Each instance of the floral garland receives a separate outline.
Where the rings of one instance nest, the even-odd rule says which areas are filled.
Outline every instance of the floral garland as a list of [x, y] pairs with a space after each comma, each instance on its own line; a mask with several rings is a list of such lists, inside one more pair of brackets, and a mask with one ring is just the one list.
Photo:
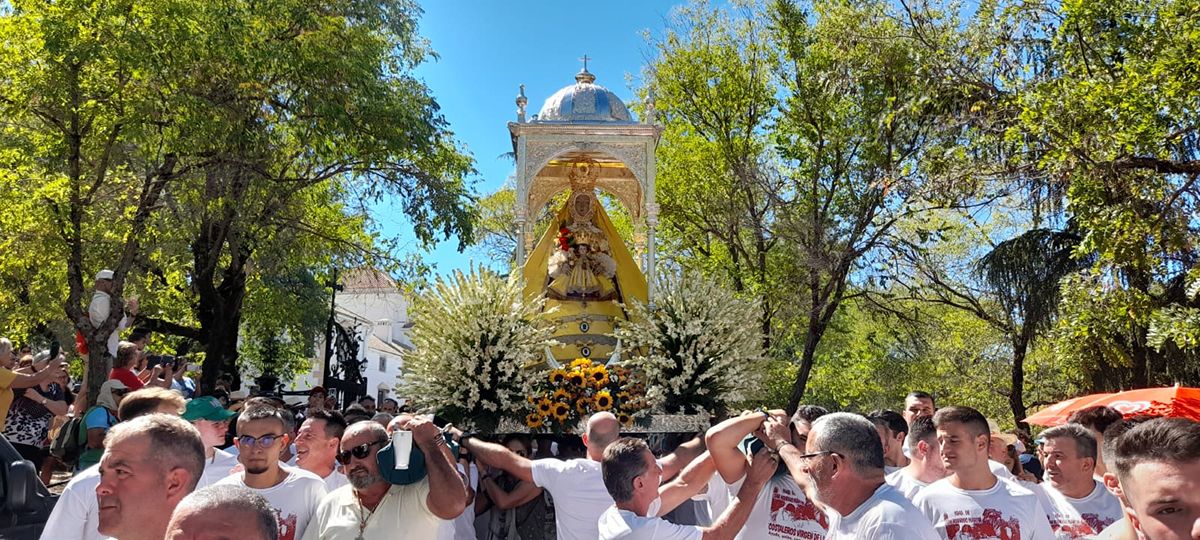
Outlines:
[[559, 233], [556, 239], [556, 241], [561, 251], [570, 251], [571, 248], [575, 247], [576, 243], [573, 232], [565, 225], [562, 225], [559, 229]]
[[550, 370], [545, 376], [541, 385], [526, 399], [533, 409], [526, 417], [526, 426], [534, 430], [546, 428], [556, 431], [570, 430], [584, 417], [597, 412], [608, 411], [613, 413], [624, 426], [632, 425], [635, 417], [650, 407], [645, 395], [645, 384], [634, 380], [631, 370], [620, 366], [609, 366], [580, 357], [566, 367]]
[[533, 391], [541, 377], [538, 371], [529, 367], [543, 362], [546, 344], [553, 343], [553, 328], [543, 309], [543, 299], [526, 299], [520, 278], [514, 276], [506, 278], [484, 269], [473, 267], [467, 276], [457, 270], [449, 280], [439, 278], [430, 291], [417, 298], [413, 310], [414, 327], [412, 337], [416, 349], [405, 358], [400, 393], [411, 397], [422, 411], [434, 412], [458, 425], [480, 431], [493, 431], [505, 418], [518, 418], [526, 412], [525, 397]]

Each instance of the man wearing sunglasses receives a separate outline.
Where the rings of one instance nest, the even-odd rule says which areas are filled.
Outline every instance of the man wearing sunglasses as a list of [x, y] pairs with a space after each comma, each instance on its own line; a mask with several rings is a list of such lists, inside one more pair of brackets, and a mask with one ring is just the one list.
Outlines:
[[304, 471], [280, 466], [280, 457], [284, 448], [290, 442], [286, 430], [286, 422], [278, 409], [265, 405], [257, 405], [242, 412], [238, 417], [235, 444], [239, 451], [238, 458], [245, 470], [219, 481], [215, 485], [233, 485], [247, 488], [265, 498], [277, 512], [280, 540], [298, 540], [304, 537], [304, 532], [326, 491], [324, 482], [316, 476]]
[[344, 467], [351, 486], [336, 490], [323, 500], [302, 540], [340, 540], [435, 539], [442, 523], [460, 514], [467, 505], [467, 491], [448, 454], [442, 432], [430, 421], [423, 418], [410, 418], [398, 428], [412, 433], [413, 444], [423, 453], [427, 476], [407, 485], [392, 485], [381, 475], [378, 451], [390, 442], [385, 428], [376, 422], [361, 422], [350, 425], [343, 436], [338, 460]]

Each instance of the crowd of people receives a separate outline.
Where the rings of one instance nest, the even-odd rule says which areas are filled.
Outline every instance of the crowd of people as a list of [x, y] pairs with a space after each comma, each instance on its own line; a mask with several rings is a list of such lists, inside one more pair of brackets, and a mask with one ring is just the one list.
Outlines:
[[223, 388], [199, 389], [168, 363], [145, 366], [144, 334], [134, 332], [135, 341], [113, 343], [113, 370], [90, 409], [78, 408], [85, 401], [72, 394], [62, 358], [52, 353], [17, 357], [10, 341], [0, 338], [0, 428], [22, 455], [39, 466], [64, 467], [48, 458], [45, 445], [51, 425], [64, 415], [78, 417], [82, 452], [70, 459], [73, 472], [41, 536], [42, 540], [171, 540], [224, 538], [254, 540], [364, 540], [402, 538], [447, 540], [834, 539], [972, 539], [1037, 540], [1085, 538], [1171, 540], [1200, 536], [1200, 423], [1180, 418], [1126, 418], [1113, 408], [1097, 407], [1077, 411], [1066, 424], [1041, 431], [1035, 439], [1023, 431], [1005, 432], [974, 408], [953, 405], [940, 408], [929, 393], [911, 392], [897, 411], [831, 412], [819, 406], [801, 406], [793, 414], [759, 408], [721, 419], [704, 432], [682, 436], [622, 436], [619, 419], [603, 411], [587, 418], [580, 437], [478, 434], [408, 411], [397, 400], [364, 397], [341, 411], [320, 386], [296, 404], [269, 394], [241, 399]]

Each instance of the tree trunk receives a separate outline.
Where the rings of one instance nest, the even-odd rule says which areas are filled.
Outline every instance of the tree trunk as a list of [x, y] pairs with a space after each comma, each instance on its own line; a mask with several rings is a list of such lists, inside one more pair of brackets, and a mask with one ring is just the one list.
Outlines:
[[243, 303], [246, 291], [246, 272], [227, 272], [219, 287], [209, 288], [200, 294], [198, 311], [202, 330], [207, 338], [204, 343], [205, 359], [202, 365], [201, 380], [201, 389], [208, 391], [215, 387], [216, 380], [223, 371], [233, 376], [235, 390], [240, 384], [239, 370], [237, 366], [240, 325]]
[[1023, 392], [1025, 375], [1024, 370], [1024, 364], [1030, 339], [1025, 330], [1023, 329], [1014, 336], [1013, 343], [1013, 360], [1011, 370], [1011, 381], [1012, 387], [1009, 397], [1009, 403], [1017, 428], [1028, 431], [1029, 427], [1024, 420], [1027, 415]]

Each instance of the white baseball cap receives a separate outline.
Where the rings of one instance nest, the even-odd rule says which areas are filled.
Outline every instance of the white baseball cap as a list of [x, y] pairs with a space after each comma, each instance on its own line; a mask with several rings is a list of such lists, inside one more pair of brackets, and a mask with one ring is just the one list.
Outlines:
[[114, 271], [107, 269], [105, 269], [98, 272], [95, 277], [95, 280], [112, 280], [114, 276]]

